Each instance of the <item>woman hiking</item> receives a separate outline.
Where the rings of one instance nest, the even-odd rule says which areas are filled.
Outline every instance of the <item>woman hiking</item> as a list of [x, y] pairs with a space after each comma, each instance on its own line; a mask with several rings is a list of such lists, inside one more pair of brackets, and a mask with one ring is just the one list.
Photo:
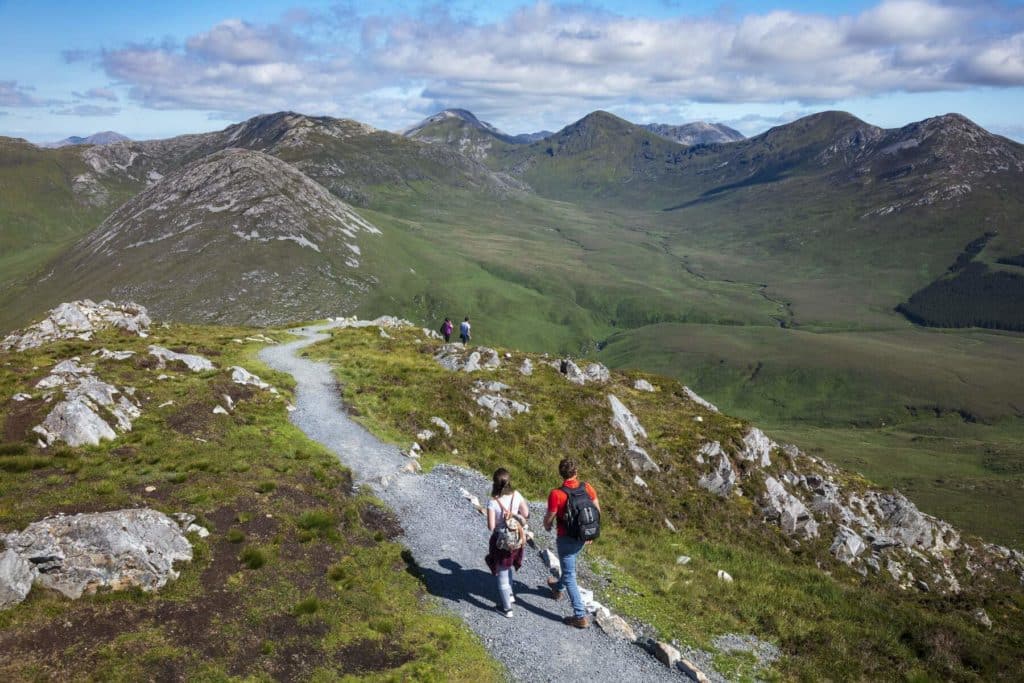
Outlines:
[[449, 343], [453, 329], [453, 323], [450, 318], [446, 317], [442, 325], [441, 330], [445, 343]]
[[524, 497], [512, 487], [508, 470], [500, 468], [494, 472], [491, 497], [486, 510], [488, 528], [491, 532], [488, 553], [485, 560], [492, 573], [496, 576], [500, 603], [496, 607], [507, 617], [512, 618], [512, 605], [515, 601], [512, 585], [513, 570], [518, 570], [522, 565], [526, 535], [526, 525], [529, 514], [529, 508]]

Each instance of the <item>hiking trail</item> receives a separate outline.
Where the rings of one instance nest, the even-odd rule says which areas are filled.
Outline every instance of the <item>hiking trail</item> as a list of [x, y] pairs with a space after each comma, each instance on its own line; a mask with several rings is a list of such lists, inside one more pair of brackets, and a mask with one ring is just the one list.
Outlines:
[[[333, 325], [326, 324], [289, 330], [303, 339], [261, 349], [259, 357], [272, 368], [295, 376], [295, 408], [289, 419], [311, 438], [330, 449], [353, 473], [356, 483], [368, 485], [395, 512], [405, 533], [398, 540], [411, 552], [426, 588], [444, 608], [458, 615], [478, 636], [492, 656], [502, 663], [515, 681], [684, 681], [688, 678], [665, 667], [637, 645], [613, 639], [594, 626], [581, 631], [562, 624], [561, 617], [572, 613], [567, 596], [560, 601], [552, 600], [545, 583], [549, 573], [537, 552], [528, 547], [523, 567], [513, 580], [516, 602], [511, 620], [494, 608], [498, 597], [496, 583], [484, 562], [488, 536], [486, 522], [460, 494], [462, 487], [486, 501], [491, 483], [487, 477], [465, 468], [441, 465], [426, 473], [397, 473], [409, 461], [396, 446], [385, 444], [346, 415], [329, 364], [299, 357], [299, 350], [328, 337], [322, 332]], [[542, 546], [553, 547], [553, 537], [540, 527], [545, 505], [533, 502], [531, 506], [531, 528]]]

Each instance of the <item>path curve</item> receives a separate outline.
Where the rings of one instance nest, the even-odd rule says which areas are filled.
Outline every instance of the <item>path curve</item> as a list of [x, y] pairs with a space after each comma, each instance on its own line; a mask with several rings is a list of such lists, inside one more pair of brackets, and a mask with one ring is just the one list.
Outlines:
[[[296, 381], [295, 407], [289, 418], [311, 438], [329, 448], [354, 474], [357, 482], [371, 485], [379, 497], [395, 511], [405, 533], [399, 540], [411, 551], [428, 591], [447, 609], [461, 617], [480, 638], [492, 656], [503, 663], [515, 681], [680, 681], [686, 678], [667, 669], [634, 644], [614, 640], [595, 627], [580, 631], [561, 624], [561, 617], [571, 612], [567, 599], [555, 603], [546, 590], [547, 570], [535, 553], [529, 552], [515, 582], [516, 606], [511, 620], [495, 610], [498, 589], [483, 560], [488, 536], [484, 520], [458, 493], [463, 487], [485, 500], [490, 482], [479, 473], [459, 467], [439, 466], [426, 474], [402, 474], [390, 478], [408, 461], [396, 447], [382, 442], [346, 415], [329, 365], [300, 357], [297, 351], [325, 338], [329, 324], [292, 330], [301, 340], [264, 348], [259, 355], [272, 368], [293, 375]], [[531, 515], [537, 521], [544, 510], [535, 503]], [[382, 485], [381, 477], [389, 477], [388, 485]]]

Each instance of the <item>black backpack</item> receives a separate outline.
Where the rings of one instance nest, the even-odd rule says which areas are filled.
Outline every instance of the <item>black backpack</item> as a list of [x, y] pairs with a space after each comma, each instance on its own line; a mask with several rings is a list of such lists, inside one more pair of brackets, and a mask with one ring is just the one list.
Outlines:
[[564, 521], [568, 535], [583, 541], [594, 541], [600, 536], [600, 513], [588, 493], [586, 483], [582, 484], [575, 488], [561, 487], [568, 497]]

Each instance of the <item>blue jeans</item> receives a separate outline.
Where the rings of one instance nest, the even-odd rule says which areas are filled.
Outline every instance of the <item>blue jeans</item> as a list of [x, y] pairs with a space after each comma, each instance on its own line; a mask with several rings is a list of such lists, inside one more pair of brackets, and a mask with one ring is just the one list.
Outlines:
[[586, 615], [585, 607], [579, 591], [576, 575], [576, 567], [577, 557], [585, 546], [585, 542], [581, 540], [567, 536], [559, 536], [556, 543], [557, 551], [561, 567], [561, 575], [557, 583], [552, 586], [555, 590], [566, 590], [569, 596], [572, 605], [574, 616], [578, 618]]

